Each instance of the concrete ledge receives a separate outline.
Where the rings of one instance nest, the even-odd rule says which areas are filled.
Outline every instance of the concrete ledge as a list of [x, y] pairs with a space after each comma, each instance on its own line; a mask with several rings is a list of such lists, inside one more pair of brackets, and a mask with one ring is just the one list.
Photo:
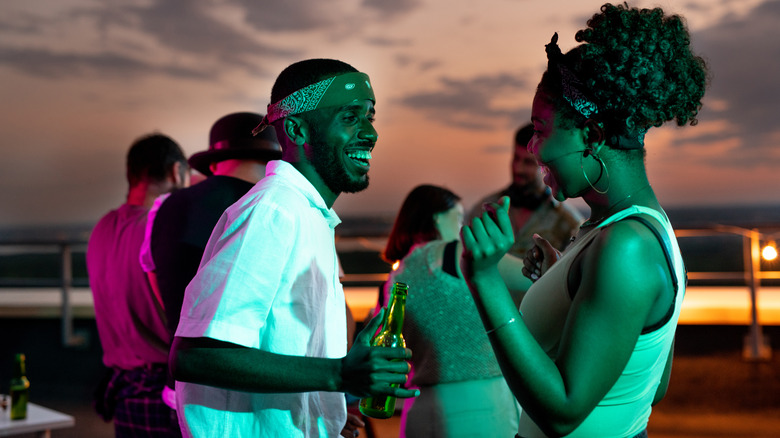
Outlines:
[[[750, 291], [748, 287], [742, 286], [735, 287], [688, 287], [680, 317], [680, 324], [703, 325], [751, 325], [751, 312]], [[758, 290], [757, 299], [757, 308], [758, 322], [762, 325], [780, 325], [780, 287], [763, 287]]]
[[[21, 289], [9, 288], [0, 290], [0, 317], [7, 318], [60, 318], [62, 314], [62, 290], [54, 288], [25, 288]], [[73, 318], [94, 318], [94, 310], [91, 292], [90, 288], [71, 288], [68, 292]]]

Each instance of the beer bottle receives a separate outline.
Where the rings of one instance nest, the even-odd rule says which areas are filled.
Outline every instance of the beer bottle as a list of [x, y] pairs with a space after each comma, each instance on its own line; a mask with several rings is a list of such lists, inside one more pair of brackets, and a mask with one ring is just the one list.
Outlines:
[[[390, 347], [401, 347], [405, 348], [406, 344], [402, 334], [402, 329], [405, 312], [405, 307], [408, 290], [407, 284], [395, 282], [391, 291], [391, 298], [384, 316], [383, 324], [379, 332], [371, 339], [371, 346]], [[392, 396], [370, 396], [360, 400], [359, 409], [361, 413], [369, 417], [384, 419], [391, 418], [395, 410], [396, 397]], [[398, 384], [392, 384], [393, 387], [398, 387]]]
[[29, 390], [30, 384], [26, 376], [25, 363], [25, 355], [20, 353], [15, 355], [14, 371], [10, 386], [11, 405], [10, 420], [23, 419], [27, 418], [27, 407], [29, 396]]

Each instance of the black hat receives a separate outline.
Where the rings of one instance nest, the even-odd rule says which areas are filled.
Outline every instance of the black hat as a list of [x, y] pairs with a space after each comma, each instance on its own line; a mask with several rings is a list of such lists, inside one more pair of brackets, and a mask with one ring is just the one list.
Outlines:
[[212, 125], [209, 138], [209, 150], [193, 154], [188, 161], [190, 166], [206, 176], [211, 176], [210, 164], [230, 159], [250, 159], [264, 161], [279, 159], [282, 155], [282, 150], [275, 133], [275, 129], [267, 129], [256, 136], [252, 136], [252, 130], [260, 123], [263, 118], [260, 114], [245, 112], [241, 112], [223, 116]]

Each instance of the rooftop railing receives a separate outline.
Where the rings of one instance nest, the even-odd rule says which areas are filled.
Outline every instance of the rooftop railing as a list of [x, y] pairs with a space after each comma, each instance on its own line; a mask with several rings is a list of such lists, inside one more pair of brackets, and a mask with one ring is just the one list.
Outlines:
[[73, 255], [74, 249], [86, 249], [87, 238], [56, 237], [50, 240], [24, 238], [18, 239], [0, 239], [0, 246], [2, 253], [7, 257], [9, 253], [21, 255], [27, 253], [57, 253], [59, 262], [59, 278], [49, 278], [45, 276], [30, 278], [0, 278], [0, 294], [3, 287], [31, 287], [56, 288], [60, 290], [61, 299], [60, 306], [60, 313], [62, 342], [64, 346], [80, 346], [85, 343], [85, 339], [75, 334], [73, 328], [73, 309], [71, 303], [71, 290], [74, 286], [73, 265]]
[[[85, 278], [74, 278], [73, 259], [74, 252], [85, 252], [89, 232], [81, 232], [49, 236], [0, 236], [0, 256], [7, 257], [28, 253], [57, 253], [60, 274], [56, 279], [47, 276], [20, 278], [0, 278], [0, 295], [3, 288], [35, 288], [58, 289], [61, 297], [59, 309], [63, 346], [80, 346], [86, 341], [73, 331], [74, 316], [70, 293], [74, 287], [88, 286]], [[741, 236], [743, 243], [743, 271], [688, 271], [688, 279], [693, 281], [737, 282], [748, 287], [750, 296], [750, 320], [749, 331], [745, 341], [745, 358], [751, 360], [765, 360], [771, 355], [768, 339], [764, 336], [758, 310], [758, 292], [764, 280], [780, 280], [780, 270], [762, 268], [761, 257], [761, 244], [773, 244], [779, 232], [717, 225], [709, 227], [680, 229], [676, 230], [678, 238], [715, 236], [724, 234]], [[345, 288], [366, 287], [380, 287], [388, 277], [386, 272], [372, 273], [348, 273], [342, 280]], [[378, 241], [384, 239], [375, 237], [371, 239], [349, 237], [338, 241], [336, 246], [347, 247], [351, 250], [362, 247], [369, 252], [377, 252]]]

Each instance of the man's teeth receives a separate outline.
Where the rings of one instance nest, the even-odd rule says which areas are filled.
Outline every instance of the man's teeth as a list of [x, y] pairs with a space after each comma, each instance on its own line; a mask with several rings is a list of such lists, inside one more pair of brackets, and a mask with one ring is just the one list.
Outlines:
[[371, 152], [367, 150], [359, 150], [357, 151], [352, 151], [347, 153], [347, 156], [354, 159], [367, 160], [372, 159]]

